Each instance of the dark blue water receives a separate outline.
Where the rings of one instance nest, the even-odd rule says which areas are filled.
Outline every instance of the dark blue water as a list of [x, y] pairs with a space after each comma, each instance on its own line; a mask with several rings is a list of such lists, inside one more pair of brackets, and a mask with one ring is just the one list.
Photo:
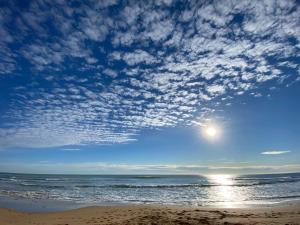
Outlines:
[[48, 175], [16, 174], [0, 173], [0, 198], [6, 198], [37, 200], [66, 201], [88, 205], [95, 205], [129, 203], [138, 204], [143, 203], [158, 204], [173, 204], [180, 205], [233, 207], [237, 206], [271, 204], [300, 199], [300, 173], [286, 174], [258, 175], [243, 175], [239, 176], [229, 175], [215, 175], [209, 176], [187, 175], [81, 175]]

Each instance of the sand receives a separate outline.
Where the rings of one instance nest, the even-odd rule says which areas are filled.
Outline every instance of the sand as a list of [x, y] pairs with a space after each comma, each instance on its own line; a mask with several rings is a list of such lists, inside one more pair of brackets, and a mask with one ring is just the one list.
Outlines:
[[0, 208], [0, 225], [87, 225], [100, 225], [104, 224], [119, 225], [165, 225], [178, 224], [182, 225], [197, 224], [247, 224], [264, 224], [268, 225], [275, 224], [285, 225], [287, 224], [291, 225], [300, 224], [300, 204], [294, 204], [289, 206], [281, 207], [251, 208], [243, 209], [227, 209], [184, 207], [149, 205], [104, 206], [96, 207], [90, 207], [61, 212], [45, 213], [34, 213], [18, 212], [10, 209]]

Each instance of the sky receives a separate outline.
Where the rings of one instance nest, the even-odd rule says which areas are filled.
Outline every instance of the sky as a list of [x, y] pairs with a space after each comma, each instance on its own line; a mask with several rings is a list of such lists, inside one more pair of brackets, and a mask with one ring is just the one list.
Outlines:
[[[0, 1], [0, 172], [103, 174], [158, 173], [174, 174], [249, 173], [300, 172], [300, 103], [300, 1], [280, 1], [267, 0], [184, 1], [172, 0], [142, 1], [80, 1], [46, 0], [24, 1]], [[206, 131], [211, 127], [218, 135], [209, 136]]]

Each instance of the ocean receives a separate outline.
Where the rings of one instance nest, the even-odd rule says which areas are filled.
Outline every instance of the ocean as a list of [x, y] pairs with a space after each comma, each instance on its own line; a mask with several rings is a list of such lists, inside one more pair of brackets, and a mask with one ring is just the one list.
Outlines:
[[[86, 206], [95, 205], [128, 204], [164, 204], [198, 206], [221, 207], [241, 207], [255, 205], [271, 205], [288, 201], [300, 200], [300, 173], [257, 175], [212, 175], [208, 176], [192, 175], [50, 175], [22, 174], [0, 173], [0, 199], [14, 199], [14, 201], [22, 201], [29, 200], [37, 202], [67, 202], [71, 205], [82, 205]], [[5, 201], [0, 201], [0, 206], [5, 207]]]

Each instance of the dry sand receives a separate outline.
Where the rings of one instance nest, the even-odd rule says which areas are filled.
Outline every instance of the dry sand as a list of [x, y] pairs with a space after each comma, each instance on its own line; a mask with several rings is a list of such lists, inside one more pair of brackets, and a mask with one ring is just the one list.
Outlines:
[[287, 224], [291, 225], [300, 224], [300, 204], [294, 204], [289, 206], [281, 207], [255, 208], [241, 209], [225, 209], [182, 207], [169, 206], [145, 205], [111, 206], [89, 207], [68, 211], [49, 213], [32, 213], [18, 212], [8, 209], [0, 208], [0, 225], [88, 225], [100, 225], [104, 224], [117, 225], [165, 225], [178, 224], [182, 225], [195, 224], [261, 224], [269, 225], [274, 224], [286, 225]]

